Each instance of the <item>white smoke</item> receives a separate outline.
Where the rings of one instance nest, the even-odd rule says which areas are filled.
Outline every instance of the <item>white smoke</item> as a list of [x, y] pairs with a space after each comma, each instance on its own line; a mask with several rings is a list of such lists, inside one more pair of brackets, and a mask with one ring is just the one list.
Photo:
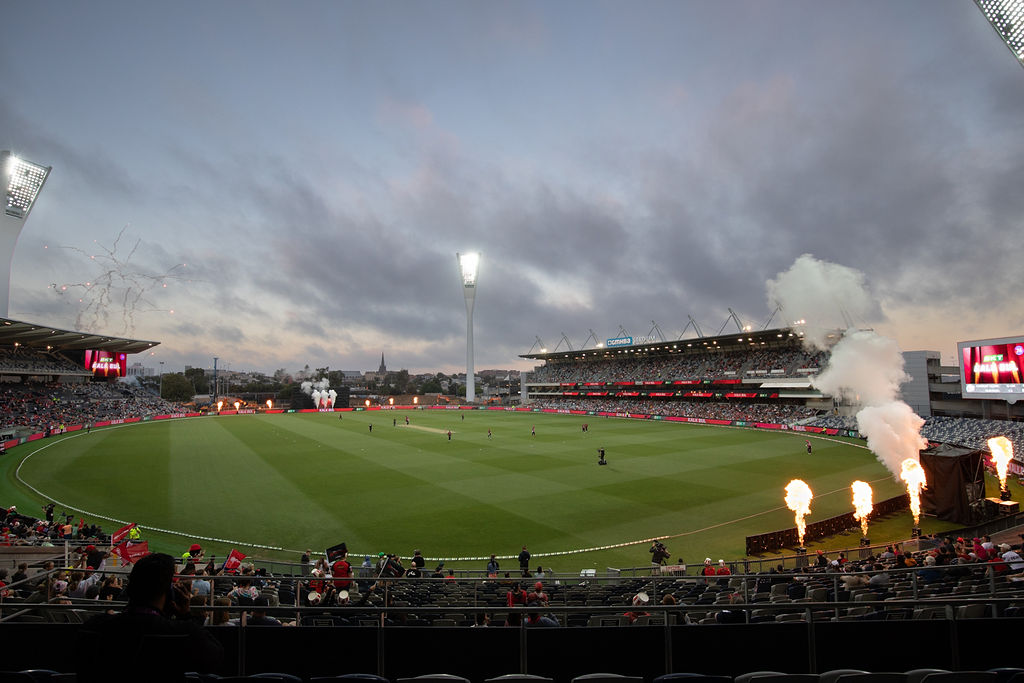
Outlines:
[[333, 407], [335, 398], [337, 394], [334, 390], [330, 390], [330, 384], [328, 378], [322, 378], [316, 381], [304, 381], [299, 385], [302, 392], [310, 396], [316, 408], [327, 407]]
[[841, 340], [833, 347], [828, 366], [813, 381], [814, 386], [825, 393], [846, 398], [853, 402], [868, 406], [881, 405], [895, 400], [899, 394], [899, 386], [910, 378], [905, 374], [902, 354], [895, 341], [869, 330], [851, 330], [846, 331]]
[[898, 480], [904, 459], [919, 461], [919, 451], [927, 447], [927, 442], [919, 432], [925, 421], [919, 416], [903, 401], [896, 400], [879, 406], [866, 406], [857, 413], [858, 428], [867, 438], [868, 447]]
[[[928, 444], [919, 431], [924, 422], [906, 403], [899, 399], [900, 385], [907, 380], [902, 353], [894, 340], [882, 336], [871, 330], [859, 330], [850, 328], [832, 348], [828, 365], [811, 383], [824, 393], [862, 405], [856, 416], [859, 430], [867, 437], [868, 447], [898, 480], [903, 460], [910, 458], [918, 461], [918, 452]], [[791, 268], [767, 283], [769, 300], [781, 306], [787, 320], [805, 320], [805, 344], [813, 349], [827, 348], [828, 333], [840, 319], [849, 327], [854, 318], [866, 321], [880, 317], [881, 309], [868, 290], [864, 274], [851, 268], [818, 260], [807, 253], [798, 258]]]
[[767, 295], [771, 306], [781, 305], [781, 313], [787, 323], [804, 332], [804, 342], [814, 349], [828, 349], [828, 335], [836, 330], [849, 328], [856, 322], [882, 318], [880, 307], [869, 292], [864, 274], [852, 268], [820, 260], [809, 254], [802, 254], [789, 269], [766, 283]]

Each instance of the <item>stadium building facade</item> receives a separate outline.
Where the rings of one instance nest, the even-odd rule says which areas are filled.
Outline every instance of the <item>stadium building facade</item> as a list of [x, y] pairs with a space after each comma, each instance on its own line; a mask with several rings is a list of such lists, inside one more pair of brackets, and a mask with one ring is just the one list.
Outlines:
[[[524, 401], [557, 400], [579, 403], [620, 400], [667, 408], [684, 403], [770, 404], [804, 408], [814, 411], [839, 411], [840, 406], [813, 386], [811, 378], [826, 365], [827, 352], [805, 350], [801, 333], [791, 328], [776, 329], [682, 340], [635, 344], [621, 340], [610, 340], [599, 348], [524, 354], [520, 357], [545, 362], [528, 375], [523, 383]], [[829, 336], [831, 342], [839, 340], [839, 332]]]
[[[798, 328], [782, 328], [762, 331], [633, 344], [631, 338], [609, 340], [597, 348], [532, 352], [520, 357], [543, 362], [523, 377], [522, 398], [524, 404], [541, 402], [588, 410], [613, 405], [629, 412], [647, 413], [656, 412], [681, 414], [702, 407], [713, 412], [718, 407], [767, 406], [787, 410], [794, 416], [829, 415], [852, 418], [860, 406], [823, 393], [813, 385], [813, 377], [828, 365], [829, 351], [808, 351]], [[908, 380], [901, 386], [902, 399], [923, 419], [935, 416], [1012, 420], [1024, 420], [1024, 403], [1010, 404], [1001, 399], [963, 398], [958, 366], [942, 365], [939, 351], [905, 351], [903, 355]], [[842, 332], [837, 330], [827, 338], [830, 343], [838, 342]]]

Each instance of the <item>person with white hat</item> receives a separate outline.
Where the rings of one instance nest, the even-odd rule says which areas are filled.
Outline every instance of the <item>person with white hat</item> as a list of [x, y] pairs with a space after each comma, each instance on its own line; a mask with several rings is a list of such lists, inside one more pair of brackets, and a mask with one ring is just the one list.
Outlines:
[[650, 602], [650, 598], [646, 592], [640, 591], [632, 598], [632, 605], [634, 609], [625, 613], [630, 624], [634, 624], [640, 617], [651, 615], [642, 609]]
[[1009, 565], [1010, 573], [1018, 573], [1024, 570], [1024, 560], [1018, 552], [1012, 549], [1010, 545], [1006, 543], [999, 545], [999, 549], [1002, 553], [1002, 559]]
[[718, 582], [719, 586], [727, 587], [729, 584], [729, 580], [727, 577], [731, 575], [731, 571], [723, 559], [718, 559], [718, 566], [714, 573], [719, 577]]

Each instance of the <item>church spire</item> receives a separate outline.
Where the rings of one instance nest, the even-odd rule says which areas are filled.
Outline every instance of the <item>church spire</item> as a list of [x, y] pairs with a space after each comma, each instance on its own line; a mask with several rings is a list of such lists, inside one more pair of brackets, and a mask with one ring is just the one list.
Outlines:
[[384, 358], [384, 354], [382, 351], [381, 362], [378, 372], [378, 373], [382, 374], [386, 374], [386, 367]]

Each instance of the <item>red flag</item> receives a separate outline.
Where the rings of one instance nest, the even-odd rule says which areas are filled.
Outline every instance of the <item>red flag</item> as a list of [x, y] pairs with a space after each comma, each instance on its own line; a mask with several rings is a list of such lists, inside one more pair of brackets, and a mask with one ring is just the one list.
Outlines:
[[121, 558], [123, 562], [127, 564], [128, 562], [126, 555], [127, 555], [127, 542], [124, 543], [112, 548], [111, 552], [115, 555]]
[[80, 532], [84, 525], [84, 517], [81, 517], [78, 525], [78, 529]]
[[123, 527], [114, 533], [111, 538], [111, 545], [115, 546], [121, 544], [122, 542], [127, 536], [131, 529], [137, 526], [137, 523], [132, 523]]
[[234, 549], [232, 549], [224, 563], [223, 568], [228, 571], [233, 571], [238, 569], [241, 565], [242, 560], [246, 558], [246, 555]]
[[113, 552], [120, 556], [125, 563], [131, 564], [150, 553], [147, 541], [136, 543], [131, 543], [126, 541], [114, 548]]

